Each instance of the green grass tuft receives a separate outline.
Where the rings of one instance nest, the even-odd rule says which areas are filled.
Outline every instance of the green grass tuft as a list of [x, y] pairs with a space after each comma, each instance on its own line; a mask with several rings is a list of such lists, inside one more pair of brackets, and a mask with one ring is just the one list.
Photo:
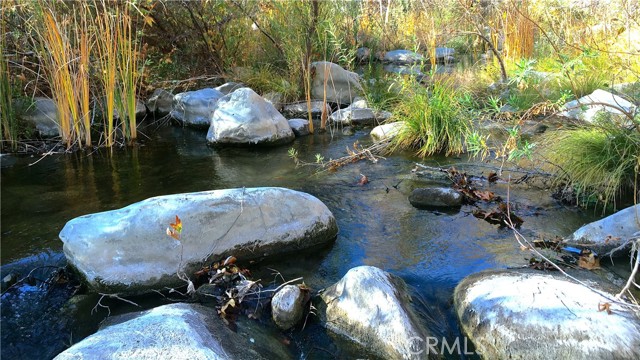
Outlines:
[[418, 156], [424, 157], [438, 153], [443, 153], [447, 155], [458, 154], [464, 151], [465, 138], [470, 132], [471, 127], [469, 118], [465, 110], [459, 101], [460, 95], [448, 81], [437, 79], [428, 89], [417, 83], [412, 82], [405, 86], [403, 96], [394, 114], [397, 120], [404, 121], [406, 125], [393, 142], [393, 148], [408, 149], [415, 150]]

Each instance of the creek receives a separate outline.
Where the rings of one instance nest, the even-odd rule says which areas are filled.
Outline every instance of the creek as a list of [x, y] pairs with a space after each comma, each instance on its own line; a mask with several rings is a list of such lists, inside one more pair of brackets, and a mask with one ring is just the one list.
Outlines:
[[[152, 196], [228, 188], [270, 186], [285, 187], [310, 193], [325, 203], [337, 218], [339, 233], [335, 243], [312, 253], [287, 255], [280, 258], [246, 266], [266, 284], [276, 278], [269, 268], [278, 270], [286, 280], [301, 277], [314, 291], [323, 288], [340, 279], [350, 268], [360, 265], [373, 265], [399, 276], [410, 286], [416, 310], [433, 335], [450, 339], [461, 336], [452, 305], [452, 293], [458, 282], [468, 275], [486, 269], [520, 266], [527, 263], [528, 254], [521, 251], [511, 232], [473, 217], [470, 207], [464, 205], [458, 213], [419, 210], [409, 205], [408, 196], [412, 188], [434, 181], [416, 179], [411, 173], [415, 162], [443, 167], [468, 163], [466, 158], [431, 157], [423, 161], [408, 154], [395, 154], [374, 164], [364, 161], [348, 165], [335, 172], [314, 173], [311, 167], [297, 167], [287, 154], [289, 147], [297, 148], [301, 160], [313, 162], [319, 152], [325, 159], [342, 157], [356, 140], [365, 145], [371, 142], [367, 130], [358, 130], [351, 136], [327, 133], [298, 138], [292, 145], [268, 149], [214, 149], [207, 146], [203, 132], [177, 127], [162, 127], [145, 131], [148, 138], [132, 148], [50, 155], [30, 167], [39, 157], [18, 157], [14, 165], [2, 169], [1, 204], [2, 237], [1, 268], [2, 276], [14, 271], [24, 275], [37, 266], [65, 264], [59, 232], [68, 220], [81, 215], [119, 208]], [[95, 331], [108, 314], [106, 310], [91, 311], [98, 301], [98, 295], [86, 295], [74, 299], [74, 306], [65, 305], [69, 293], [63, 291], [46, 293], [33, 284], [26, 284], [2, 297], [2, 359], [48, 359]], [[520, 186], [507, 188], [506, 184], [493, 184], [489, 189], [506, 198], [507, 192], [523, 220], [522, 231], [526, 236], [567, 236], [582, 225], [600, 217], [592, 212], [563, 206], [552, 199], [548, 191]], [[312, 318], [304, 331], [274, 332], [274, 336], [289, 339], [293, 358], [340, 358], [369, 356], [328, 334]], [[116, 300], [107, 300], [112, 315], [141, 309]], [[145, 309], [166, 303], [160, 296], [149, 295], [133, 300]], [[360, 174], [365, 174], [371, 182], [359, 187]], [[490, 170], [476, 167], [474, 173], [487, 175]]]

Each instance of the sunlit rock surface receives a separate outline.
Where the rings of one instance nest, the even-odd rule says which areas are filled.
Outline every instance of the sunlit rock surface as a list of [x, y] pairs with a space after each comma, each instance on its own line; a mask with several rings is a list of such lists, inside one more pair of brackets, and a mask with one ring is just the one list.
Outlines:
[[[330, 242], [337, 235], [337, 225], [331, 212], [320, 200], [308, 194], [283, 188], [246, 188], [179, 194], [155, 197], [115, 210], [78, 217], [68, 222], [59, 235], [64, 244], [64, 252], [70, 264], [80, 272], [93, 289], [104, 292], [141, 293], [168, 286], [185, 285], [176, 277], [176, 272], [182, 269], [186, 273], [199, 269], [206, 259], [212, 260], [232, 254], [242, 260], [290, 252]], [[166, 234], [169, 223], [174, 223], [176, 215], [181, 218], [183, 230], [179, 241]]]
[[323, 61], [311, 63], [312, 80], [311, 87], [311, 96], [315, 99], [344, 104], [350, 104], [356, 96], [362, 93], [362, 88], [359, 77], [356, 73], [348, 71], [334, 63]]
[[290, 143], [295, 137], [285, 117], [277, 111], [272, 104], [249, 88], [240, 88], [220, 99], [212, 116], [207, 138], [208, 143], [215, 145], [274, 145]]
[[359, 266], [348, 271], [342, 279], [324, 291], [321, 295], [322, 299], [326, 305], [326, 324], [327, 328], [354, 341], [382, 358], [397, 359], [426, 359], [424, 344], [426, 333], [420, 324], [411, 308], [411, 298], [404, 282], [400, 279], [378, 268], [370, 266]]
[[544, 272], [510, 270], [481, 272], [465, 278], [455, 289], [454, 303], [463, 331], [469, 336], [484, 359], [640, 359], [640, 321], [633, 311], [611, 303], [611, 314], [598, 310], [601, 304], [610, 303], [614, 295], [608, 294], [606, 298], [584, 286]]
[[[601, 255], [604, 255], [635, 238], [640, 238], [640, 204], [619, 211], [609, 216], [602, 219], [585, 225], [581, 227], [565, 240], [565, 244], [573, 246], [585, 247], [590, 249]], [[630, 242], [627, 249], [621, 249], [616, 255], [628, 255], [628, 251], [630, 247]]]
[[56, 360], [99, 359], [130, 359], [145, 360], [168, 359], [201, 360], [218, 359], [288, 359], [292, 358], [285, 346], [274, 337], [267, 336], [260, 327], [253, 327], [249, 330], [239, 327], [239, 331], [235, 332], [222, 322], [215, 309], [194, 304], [177, 303], [162, 306], [146, 311], [109, 318], [98, 332], [82, 340], [55, 357]]

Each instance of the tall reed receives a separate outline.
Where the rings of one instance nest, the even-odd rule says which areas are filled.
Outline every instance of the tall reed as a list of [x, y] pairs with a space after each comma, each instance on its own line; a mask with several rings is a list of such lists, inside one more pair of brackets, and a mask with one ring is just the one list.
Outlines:
[[98, 55], [99, 73], [99, 77], [102, 85], [100, 94], [104, 96], [104, 107], [103, 111], [104, 123], [104, 133], [106, 146], [111, 147], [114, 142], [114, 118], [116, 103], [117, 87], [117, 83], [116, 79], [118, 62], [118, 48], [116, 42], [116, 26], [119, 16], [118, 8], [116, 5], [114, 17], [111, 15], [107, 7], [107, 3], [103, 1], [102, 3], [95, 3], [97, 13], [95, 19], [96, 32], [98, 32], [96, 45]]
[[14, 151], [17, 147], [17, 127], [15, 114], [12, 102], [12, 89], [9, 72], [8, 61], [5, 57], [5, 47], [6, 49], [5, 38], [6, 31], [4, 15], [5, 8], [2, 7], [0, 17], [0, 28], [1, 32], [0, 37], [0, 124], [2, 128], [0, 132], [0, 141], [5, 142], [5, 141], [9, 142]]

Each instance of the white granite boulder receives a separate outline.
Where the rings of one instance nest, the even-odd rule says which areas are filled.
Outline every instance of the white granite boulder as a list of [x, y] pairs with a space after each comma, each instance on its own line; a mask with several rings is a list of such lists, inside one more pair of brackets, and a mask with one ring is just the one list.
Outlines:
[[209, 88], [199, 90], [180, 93], [175, 95], [173, 99], [173, 106], [170, 115], [179, 122], [184, 125], [196, 128], [207, 129], [210, 125], [211, 121], [211, 117], [216, 107], [217, 102], [224, 94], [215, 89]]
[[236, 90], [220, 99], [212, 116], [207, 136], [207, 142], [212, 145], [220, 146], [227, 145], [278, 145], [292, 142], [295, 137], [285, 117], [277, 111], [273, 105], [251, 89], [244, 87]]
[[[640, 238], [640, 204], [619, 211], [603, 219], [584, 225], [563, 241], [566, 245], [584, 247], [591, 249], [600, 255], [604, 255], [624, 244], [629, 240]], [[628, 255], [628, 251], [619, 251], [616, 255]]]
[[[161, 196], [141, 201], [120, 209], [82, 216], [71, 220], [64, 226], [59, 236], [64, 244], [63, 249], [69, 263], [79, 271], [91, 288], [103, 292], [142, 293], [168, 286], [184, 284], [175, 274], [180, 270], [188, 274], [197, 269], [208, 259], [213, 260], [232, 254], [238, 258], [249, 259], [291, 252], [328, 243], [336, 238], [337, 228], [335, 219], [327, 207], [318, 199], [308, 194], [283, 188], [249, 188], [208, 191]], [[179, 241], [165, 234], [170, 223], [174, 223], [177, 215], [182, 221], [183, 230]]]
[[393, 359], [425, 359], [424, 342], [426, 338], [426, 331], [421, 325], [411, 307], [411, 299], [404, 281], [378, 268], [370, 266], [359, 266], [348, 271], [342, 279], [324, 291], [320, 296], [326, 305], [325, 314], [326, 327], [330, 330], [354, 341], [382, 358]]
[[621, 97], [604, 90], [598, 89], [592, 93], [577, 100], [566, 103], [561, 109], [562, 111], [557, 115], [577, 120], [592, 123], [596, 120], [598, 112], [603, 111], [621, 119], [621, 123], [625, 124], [629, 123], [629, 119], [624, 116], [622, 111], [633, 114], [637, 106]]
[[[193, 304], [177, 303], [162, 306], [146, 311], [108, 318], [97, 332], [80, 341], [58, 355], [53, 359], [60, 360], [95, 359], [128, 359], [145, 360], [168, 359], [201, 360], [218, 359], [222, 360], [245, 359], [287, 359], [292, 358], [284, 345], [258, 327], [254, 327], [248, 331], [241, 329], [235, 332], [225, 325], [214, 308]], [[260, 342], [268, 342], [268, 344], [257, 344]]]
[[311, 86], [311, 95], [313, 99], [324, 100], [341, 104], [350, 104], [355, 97], [362, 93], [362, 88], [358, 74], [344, 69], [337, 64], [325, 61], [319, 61], [311, 64], [312, 81]]
[[[613, 294], [603, 292], [607, 297], [592, 291], [586, 287], [548, 273], [517, 270], [480, 272], [465, 278], [456, 288], [454, 294], [454, 305], [463, 331], [473, 342], [478, 353], [485, 359], [640, 359], [640, 320], [633, 311], [612, 303]], [[610, 302], [610, 314], [600, 306]]]
[[401, 132], [405, 125], [404, 122], [397, 122], [389, 123], [377, 126], [373, 128], [370, 134], [373, 139], [377, 141], [389, 140], [393, 138]]

